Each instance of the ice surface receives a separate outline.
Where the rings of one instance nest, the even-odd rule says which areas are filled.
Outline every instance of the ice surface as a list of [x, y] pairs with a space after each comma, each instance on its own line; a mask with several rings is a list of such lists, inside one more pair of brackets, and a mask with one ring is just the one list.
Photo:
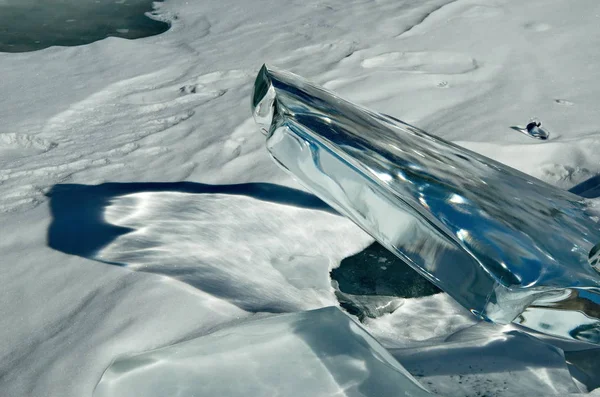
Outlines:
[[600, 239], [598, 219], [583, 199], [480, 155], [430, 135], [401, 121], [371, 111], [344, 100], [335, 94], [291, 73], [263, 66], [257, 77], [252, 101], [254, 118], [267, 137], [267, 147], [275, 161], [318, 196], [352, 220], [477, 316], [501, 323], [515, 322], [534, 330], [556, 336], [600, 344], [600, 275], [588, 262], [589, 251]]
[[[391, 354], [396, 358], [429, 389], [434, 393], [449, 397], [472, 397], [484, 395], [503, 397], [546, 396], [557, 393], [577, 393], [579, 390], [572, 379], [562, 350], [523, 333], [501, 329], [488, 323], [481, 322], [470, 327], [458, 331], [440, 341], [431, 341], [417, 347], [390, 349]], [[510, 380], [506, 379], [506, 373], [510, 373]]]
[[[578, 186], [587, 197], [599, 197], [600, 141], [597, 129], [600, 63], [600, 1], [552, 2], [545, 0], [486, 2], [470, 0], [411, 0], [207, 1], [167, 0], [156, 11], [173, 26], [167, 32], [135, 41], [112, 37], [91, 44], [15, 54], [0, 53], [0, 182], [0, 330], [0, 396], [89, 397], [112, 360], [194, 338], [252, 314], [220, 297], [157, 273], [179, 265], [200, 277], [212, 268], [224, 275], [219, 292], [244, 291], [231, 297], [249, 307], [247, 276], [252, 277], [252, 295], [263, 301], [276, 299], [301, 303], [300, 307], [337, 304], [332, 288], [324, 301], [306, 300], [311, 288], [329, 285], [329, 272], [343, 258], [365, 249], [373, 240], [346, 218], [322, 211], [231, 194], [223, 185], [248, 190], [247, 183], [265, 182], [298, 189], [296, 181], [273, 164], [248, 110], [248, 98], [259, 66], [266, 60], [310, 78], [352, 100], [391, 115], [562, 188]], [[445, 293], [405, 300], [393, 313], [364, 320], [369, 331], [383, 345], [414, 347], [472, 324], [476, 319]], [[507, 128], [536, 115], [550, 128], [550, 140], [539, 141]], [[504, 384], [471, 381], [468, 395], [499, 395]], [[179, 181], [212, 185], [220, 197], [178, 191]], [[83, 245], [49, 246], [48, 235], [67, 231]], [[220, 236], [230, 232], [232, 244], [213, 245], [211, 223], [228, 218], [230, 224], [217, 224]], [[107, 241], [92, 233], [112, 227], [129, 233]], [[93, 249], [103, 252], [126, 267], [115, 266], [95, 260]], [[533, 384], [546, 377], [545, 367], [526, 372]], [[66, 184], [77, 185], [90, 195], [57, 191]], [[148, 190], [138, 182], [163, 182], [162, 190]], [[253, 273], [281, 271], [282, 277], [253, 277]], [[476, 347], [453, 350], [458, 356], [478, 353]], [[460, 379], [447, 377], [445, 387], [458, 389]], [[510, 383], [515, 376], [509, 371], [493, 375]], [[114, 182], [124, 183], [124, 189], [107, 189]], [[40, 7], [49, 1], [22, 0]], [[589, 373], [598, 379], [599, 367], [591, 367]]]
[[118, 359], [105, 372], [94, 393], [94, 397], [127, 397], [137, 395], [146, 397], [181, 396], [282, 396], [371, 396], [375, 397], [398, 396], [424, 397], [431, 395], [372, 337], [349, 317], [333, 306], [312, 311], [277, 316], [229, 326], [206, 336], [136, 356]]
[[169, 28], [169, 24], [145, 16], [153, 9], [153, 0], [78, 0], [74, 1], [64, 0], [0, 0], [0, 52], [22, 52], [38, 50], [53, 46], [71, 46], [87, 44], [111, 36], [133, 39], [163, 33]]

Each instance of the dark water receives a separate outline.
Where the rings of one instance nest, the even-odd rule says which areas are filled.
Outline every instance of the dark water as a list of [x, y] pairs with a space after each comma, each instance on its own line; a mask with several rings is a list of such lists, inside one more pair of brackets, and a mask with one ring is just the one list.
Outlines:
[[132, 39], [150, 36], [162, 33], [169, 29], [169, 24], [152, 19], [144, 14], [153, 11], [152, 0], [0, 0], [0, 52], [23, 52], [39, 50], [52, 46], [74, 46], [86, 44], [111, 36]]
[[331, 278], [337, 285], [336, 296], [341, 306], [349, 313], [358, 317], [361, 321], [366, 317], [376, 318], [384, 314], [393, 312], [397, 306], [393, 303], [398, 298], [414, 298], [432, 295], [441, 291], [434, 285], [420, 275], [407, 264], [378, 243], [374, 243], [364, 250], [343, 260], [338, 268], [331, 270]]
[[352, 295], [391, 296], [406, 298], [411, 298], [431, 295], [441, 291], [420, 275], [407, 264], [378, 243], [374, 243], [364, 250], [343, 260], [338, 268], [331, 270], [331, 278], [337, 282], [341, 291]]

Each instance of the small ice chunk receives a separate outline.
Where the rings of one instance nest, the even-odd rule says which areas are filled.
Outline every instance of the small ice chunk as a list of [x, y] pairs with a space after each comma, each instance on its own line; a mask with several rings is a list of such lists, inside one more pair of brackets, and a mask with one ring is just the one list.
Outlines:
[[536, 118], [532, 118], [530, 122], [527, 124], [526, 129], [528, 134], [532, 137], [544, 140], [548, 139], [549, 135], [549, 134], [546, 130], [542, 128], [542, 123]]
[[516, 126], [512, 126], [511, 128], [524, 134], [536, 139], [544, 140], [548, 139], [550, 135], [547, 129], [543, 128], [540, 120], [536, 118], [531, 118], [527, 125], [524, 127]]

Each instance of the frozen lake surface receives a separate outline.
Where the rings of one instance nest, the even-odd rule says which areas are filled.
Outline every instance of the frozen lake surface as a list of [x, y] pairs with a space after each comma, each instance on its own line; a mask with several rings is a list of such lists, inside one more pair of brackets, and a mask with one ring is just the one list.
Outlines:
[[53, 46], [74, 46], [86, 44], [111, 36], [133, 39], [150, 36], [162, 33], [169, 28], [170, 24], [150, 18], [145, 14], [153, 11], [153, 0], [83, 0], [79, 1], [61, 0], [0, 0], [0, 52], [24, 52], [38, 50]]
[[[600, 206], [599, 117], [600, 65], [600, 4], [597, 0], [563, 1], [396, 0], [220, 1], [167, 0], [157, 5], [158, 18], [171, 24], [169, 31], [135, 41], [112, 37], [89, 44], [17, 53], [0, 52], [0, 301], [0, 396], [92, 397], [104, 374], [115, 374], [112, 362], [131, 363], [130, 357], [148, 358], [145, 352], [166, 348], [155, 366], [128, 367], [123, 373], [148, 378], [156, 368], [170, 369], [182, 364], [180, 385], [198, 386], [198, 379], [210, 379], [234, 390], [264, 390], [271, 384], [288, 397], [317, 396], [309, 390], [341, 396], [357, 396], [346, 381], [349, 373], [357, 386], [384, 385], [383, 368], [368, 372], [349, 342], [332, 352], [342, 334], [350, 343], [367, 332], [424, 386], [441, 397], [600, 397], [600, 353], [562, 349], [509, 328], [481, 322], [445, 293], [424, 294], [403, 262], [381, 250], [365, 232], [305, 191], [272, 161], [251, 114], [250, 101], [254, 80], [263, 62], [292, 71], [339, 93], [348, 100], [397, 118], [561, 188], [582, 192]], [[172, 354], [182, 340], [213, 348], [209, 366], [199, 354], [184, 363]], [[59, 4], [56, 0], [0, 0], [0, 29], [26, 23], [3, 12], [23, 3]], [[133, 28], [125, 23], [124, 5], [104, 2], [111, 26], [104, 33]], [[523, 126], [536, 116], [551, 133], [547, 140], [534, 139], [510, 127]], [[98, 30], [101, 11], [61, 17], [60, 27], [80, 21]], [[319, 317], [319, 309], [342, 305], [359, 312], [343, 328], [338, 311]], [[256, 340], [274, 342], [231, 348], [249, 333], [251, 321], [257, 321]], [[52, 29], [41, 27], [52, 19], [46, 10], [35, 40], [50, 39]], [[150, 1], [129, 14], [153, 23], [144, 13], [152, 10]], [[213, 344], [216, 331], [231, 332], [231, 337]], [[299, 376], [279, 383], [284, 368]], [[363, 395], [386, 397], [380, 386]], [[280, 333], [270, 340], [274, 322], [283, 326]], [[55, 12], [75, 7], [64, 2]], [[128, 395], [143, 395], [139, 388]]]

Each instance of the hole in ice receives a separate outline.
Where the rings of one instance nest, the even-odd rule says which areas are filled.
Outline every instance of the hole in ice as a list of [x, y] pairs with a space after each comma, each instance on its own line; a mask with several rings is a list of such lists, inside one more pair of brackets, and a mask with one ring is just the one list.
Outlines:
[[377, 317], [386, 313], [393, 312], [400, 304], [400, 298], [412, 298], [432, 295], [441, 291], [420, 275], [407, 264], [378, 243], [375, 242], [364, 250], [343, 260], [338, 268], [331, 270], [331, 276], [332, 282], [336, 290], [336, 296], [342, 307], [351, 314], [356, 315], [361, 319], [365, 317]]
[[0, 5], [0, 52], [23, 52], [39, 50], [52, 46], [74, 46], [87, 44], [111, 36], [132, 39], [150, 36], [162, 33], [169, 29], [170, 24], [150, 18], [149, 16], [153, 9], [153, 0], [1, 0]]
[[338, 268], [331, 270], [331, 278], [338, 282], [340, 291], [355, 295], [385, 295], [409, 298], [428, 296], [441, 291], [420, 275], [407, 264], [378, 243], [374, 243], [362, 251], [343, 260]]
[[573, 106], [574, 104], [573, 102], [563, 99], [555, 99], [554, 102], [561, 105], [568, 106]]

